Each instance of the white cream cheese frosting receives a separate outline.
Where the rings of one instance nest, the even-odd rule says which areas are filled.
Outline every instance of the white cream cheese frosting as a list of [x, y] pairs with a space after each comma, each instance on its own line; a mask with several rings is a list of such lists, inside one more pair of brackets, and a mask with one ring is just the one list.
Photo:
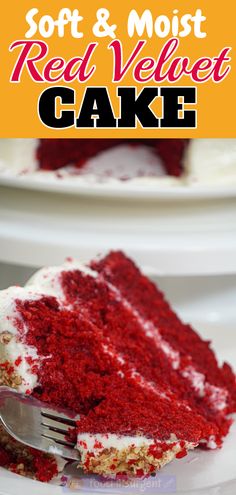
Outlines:
[[37, 271], [26, 283], [26, 287], [39, 287], [41, 291], [50, 295], [57, 297], [63, 301], [64, 295], [60, 280], [60, 275], [64, 272], [78, 270], [83, 273], [91, 276], [96, 278], [96, 272], [95, 272], [84, 265], [74, 260], [67, 260], [63, 265], [59, 266], [45, 267]]
[[[117, 449], [121, 450], [126, 449], [131, 446], [138, 448], [140, 448], [145, 445], [146, 446], [150, 446], [154, 443], [153, 439], [146, 437], [142, 435], [138, 435], [134, 436], [130, 435], [105, 434], [101, 434], [97, 433], [93, 434], [85, 433], [79, 433], [77, 442], [78, 446], [86, 451], [93, 451], [94, 449], [98, 451], [102, 451], [104, 449], [110, 449], [115, 445]], [[172, 434], [169, 439], [165, 440], [166, 444], [170, 445], [170, 446], [179, 442], [175, 434]], [[195, 446], [194, 442], [185, 442], [191, 446]], [[161, 442], [155, 441], [156, 445], [161, 444]]]
[[36, 139], [0, 139], [0, 172], [4, 172], [9, 168], [13, 174], [25, 173], [31, 173], [37, 171], [37, 166], [36, 151], [38, 140]]
[[[18, 338], [18, 333], [15, 320], [20, 318], [16, 308], [16, 300], [36, 300], [42, 298], [41, 294], [38, 294], [30, 289], [18, 287], [12, 287], [2, 291], [0, 291], [0, 338], [2, 342], [0, 340], [0, 362], [2, 363], [7, 361], [15, 369], [15, 373], [22, 379], [21, 383], [17, 383], [17, 389], [23, 394], [37, 386], [38, 380], [37, 375], [32, 372], [32, 364], [29, 363], [28, 358], [30, 358], [35, 363], [39, 363], [40, 360], [36, 348], [28, 345]], [[22, 334], [27, 333], [27, 328], [24, 327], [24, 323], [22, 321]], [[19, 357], [21, 358], [19, 364], [15, 364]], [[10, 335], [10, 341], [8, 338]]]
[[185, 176], [188, 183], [195, 185], [209, 185], [213, 184], [217, 185], [230, 184], [236, 184], [236, 139], [191, 139], [186, 149], [186, 153], [184, 158]]

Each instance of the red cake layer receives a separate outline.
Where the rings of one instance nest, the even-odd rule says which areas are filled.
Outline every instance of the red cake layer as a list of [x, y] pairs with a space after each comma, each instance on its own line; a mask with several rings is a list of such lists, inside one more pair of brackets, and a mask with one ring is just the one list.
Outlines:
[[[42, 400], [51, 401], [87, 415], [86, 420], [91, 428], [91, 420], [100, 427], [100, 400], [102, 396], [102, 407], [106, 406], [110, 410], [110, 401], [115, 402], [125, 382], [118, 372], [121, 371], [133, 386], [140, 388], [140, 380], [144, 382], [145, 393], [151, 393], [153, 405], [161, 395], [168, 401], [179, 401], [178, 405], [186, 403], [209, 424], [214, 423], [216, 429], [210, 431], [210, 435], [200, 438], [207, 443], [212, 435], [216, 444], [221, 445], [221, 439], [227, 432], [230, 425], [228, 414], [235, 410], [235, 376], [228, 365], [219, 368], [214, 354], [208, 342], [204, 342], [191, 327], [182, 323], [153, 283], [143, 276], [133, 262], [119, 252], [108, 254], [105, 259], [91, 264], [92, 268], [100, 274], [96, 277], [77, 270], [60, 272], [59, 282], [63, 290], [65, 307], [71, 308], [62, 310], [54, 298], [39, 301], [18, 303], [18, 308], [28, 326], [27, 343], [36, 347], [40, 356], [48, 352], [56, 358], [45, 360], [45, 366], [39, 371], [41, 388], [35, 392]], [[57, 366], [60, 361], [66, 362], [66, 370], [70, 373], [75, 372], [75, 379], [62, 375], [62, 369]], [[47, 339], [38, 338], [45, 330], [41, 328], [41, 314], [50, 327], [50, 333], [46, 325]], [[102, 359], [103, 373], [95, 367], [96, 359]], [[70, 343], [63, 333], [67, 327], [69, 332], [73, 329]], [[60, 334], [63, 358], [58, 350], [58, 338]], [[103, 349], [104, 342], [112, 351], [107, 354]], [[49, 377], [53, 377], [54, 382], [47, 391]], [[129, 424], [126, 431], [135, 431], [135, 425]], [[27, 320], [28, 311], [34, 309], [35, 319], [31, 314]], [[90, 345], [89, 349], [84, 356], [84, 345]], [[91, 358], [94, 374], [90, 374]], [[74, 363], [74, 355], [78, 356], [78, 362]], [[147, 434], [150, 429], [144, 431], [142, 426], [143, 433]], [[51, 348], [54, 339], [55, 349]], [[82, 382], [76, 377], [83, 377]], [[122, 397], [127, 396], [124, 390]], [[69, 348], [75, 342], [73, 349]], [[83, 343], [81, 352], [81, 338]]]
[[[159, 389], [175, 393], [181, 400], [186, 400], [210, 421], [218, 419], [222, 435], [227, 433], [230, 423], [226, 415], [235, 409], [235, 403], [232, 403], [233, 397], [231, 393], [227, 399], [226, 407], [215, 411], [216, 393], [214, 389], [213, 405], [208, 399], [212, 399], [211, 385], [224, 389], [227, 381], [227, 390], [232, 390], [233, 379], [235, 384], [235, 378], [228, 365], [224, 365], [223, 370], [219, 369], [213, 352], [209, 347], [209, 343], [204, 341], [188, 326], [183, 325], [164, 300], [162, 295], [153, 284], [143, 277], [134, 264], [121, 253], [111, 253], [108, 258], [97, 264], [93, 262], [92, 267], [99, 270], [103, 267], [100, 273], [109, 274], [108, 278], [115, 286], [110, 286], [102, 278], [96, 279], [80, 272], [64, 272], [61, 277], [61, 282], [68, 303], [79, 304], [80, 308], [84, 307], [93, 321], [103, 328], [103, 332], [125, 359], [147, 380], [157, 385]], [[159, 314], [161, 319], [157, 323], [145, 314], [143, 322], [137, 315], [140, 306], [135, 299], [136, 285], [140, 290], [140, 298], [143, 303], [142, 293], [146, 291], [143, 282], [153, 287], [158, 301], [158, 307], [155, 312]], [[203, 373], [210, 385], [203, 396], [199, 396], [183, 375], [188, 365], [193, 365], [196, 372]], [[144, 329], [151, 320], [153, 322], [165, 339], [161, 349], [159, 339], [153, 347], [153, 341]], [[166, 313], [167, 330], [170, 325], [173, 332], [178, 334], [184, 329], [183, 337], [189, 344], [183, 348], [169, 337], [169, 332], [165, 330], [165, 325], [162, 321], [164, 312]], [[173, 350], [180, 353], [181, 360], [179, 369], [173, 369], [165, 352], [165, 342], [170, 345]], [[123, 288], [127, 285], [127, 293], [114, 293], [114, 287], [120, 289], [120, 285], [116, 277], [123, 281]], [[191, 335], [193, 344], [201, 354], [201, 359], [195, 360], [191, 347]], [[109, 269], [113, 259], [114, 277]], [[187, 332], [191, 330], [189, 339], [185, 338], [185, 328]], [[132, 287], [129, 283], [129, 273], [132, 273]], [[127, 307], [127, 301], [131, 301], [132, 307]], [[148, 308], [148, 297], [144, 307]], [[133, 294], [134, 298], [129, 298], [129, 294]], [[208, 369], [204, 364], [208, 361]], [[216, 440], [221, 443], [220, 437]], [[121, 300], [125, 294], [125, 300]]]
[[235, 375], [228, 364], [224, 363], [222, 369], [218, 366], [216, 357], [210, 346], [210, 341], [204, 341], [190, 325], [185, 324], [181, 321], [165, 299], [163, 293], [159, 290], [155, 284], [141, 273], [136, 265], [121, 252], [112, 252], [105, 258], [100, 261], [91, 263], [91, 267], [99, 272], [105, 280], [109, 282], [119, 289], [123, 297], [127, 299], [147, 321], [152, 321], [159, 331], [165, 338], [183, 357], [190, 356], [192, 361], [197, 367], [200, 372], [204, 373], [206, 379], [215, 385], [221, 387], [226, 387], [229, 393], [229, 397], [228, 412], [232, 412], [236, 406], [236, 386]]
[[[54, 298], [46, 296], [38, 301], [18, 301], [17, 309], [28, 329], [25, 342], [37, 348], [38, 354], [43, 357], [43, 364], [37, 372], [39, 378], [40, 386], [32, 392], [34, 396], [51, 404], [56, 404], [81, 414], [82, 418], [78, 425], [78, 431], [86, 431], [96, 433], [113, 433], [135, 435], [139, 432], [144, 435], [162, 440], [168, 440], [171, 434], [175, 433], [178, 439], [196, 442], [203, 438], [217, 434], [217, 428], [195, 412], [190, 411], [184, 403], [180, 403], [177, 396], [173, 393], [167, 398], [151, 388], [140, 387], [139, 378], [133, 376], [131, 363], [127, 361], [121, 362], [117, 357], [117, 350], [96, 324], [91, 322], [90, 314], [85, 312], [80, 304], [73, 310], [61, 309]], [[104, 350], [105, 344], [110, 352]]]
[[188, 140], [182, 139], [135, 139], [131, 140], [123, 139], [41, 139], [39, 143], [36, 155], [39, 163], [39, 167], [43, 170], [56, 170], [69, 164], [72, 164], [78, 168], [83, 167], [88, 159], [100, 152], [121, 144], [125, 144], [129, 143], [133, 146], [136, 144], [144, 144], [152, 148], [162, 160], [167, 174], [179, 177], [183, 171], [183, 154]]
[[[206, 390], [205, 396], [193, 395], [193, 390], [186, 385], [186, 391], [182, 388], [179, 379], [176, 384], [181, 396], [187, 398], [192, 405], [195, 401], [195, 406], [210, 420], [215, 420], [219, 424], [223, 437], [227, 432], [231, 422], [227, 417], [228, 414], [236, 411], [236, 382], [235, 375], [230, 366], [226, 362], [219, 368], [215, 355], [210, 346], [210, 342], [202, 340], [190, 325], [183, 324], [171, 308], [161, 292], [148, 278], [141, 274], [137, 266], [120, 252], [114, 252], [109, 254], [106, 258], [96, 262], [92, 262], [91, 267], [99, 272], [101, 277], [106, 281], [118, 288], [121, 296], [128, 300], [130, 304], [146, 322], [151, 322], [162, 336], [181, 357], [181, 363], [179, 368], [176, 372], [178, 375], [184, 369], [189, 366], [194, 366], [194, 369], [205, 376], [205, 381], [218, 388], [226, 389], [228, 393], [225, 408], [221, 408], [219, 402], [221, 398], [216, 396], [212, 405], [218, 404], [218, 408], [211, 407], [208, 400], [209, 396], [208, 390]], [[168, 377], [169, 384], [171, 382]]]

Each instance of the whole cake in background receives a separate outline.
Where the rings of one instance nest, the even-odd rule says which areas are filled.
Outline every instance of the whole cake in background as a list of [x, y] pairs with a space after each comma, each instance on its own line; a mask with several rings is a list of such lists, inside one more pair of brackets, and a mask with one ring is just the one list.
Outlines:
[[236, 139], [113, 139], [0, 139], [0, 176], [22, 175], [37, 180], [38, 178], [48, 180], [50, 174], [50, 179], [55, 180], [71, 177], [76, 179], [78, 184], [82, 181], [90, 179], [95, 180], [133, 180], [144, 181], [143, 185], [148, 185], [150, 180], [158, 187], [198, 186], [204, 185], [211, 186], [234, 185], [236, 181]]
[[[116, 478], [120, 476], [144, 477], [154, 473], [168, 462], [186, 456], [189, 450], [198, 447], [213, 449], [220, 447], [229, 430], [232, 421], [229, 415], [236, 411], [236, 381], [234, 372], [228, 364], [218, 365], [215, 355], [208, 342], [203, 340], [189, 325], [182, 323], [156, 286], [140, 272], [137, 266], [121, 252], [111, 252], [106, 257], [92, 261], [87, 267], [72, 260], [59, 267], [44, 268], [36, 273], [25, 287], [12, 287], [0, 292], [0, 381], [5, 384], [50, 404], [61, 406], [79, 414], [76, 438], [73, 439], [80, 454], [79, 466], [85, 472]], [[57, 459], [7, 441], [5, 432], [0, 431], [0, 464], [8, 469], [46, 481], [58, 473]]]
[[179, 177], [183, 172], [183, 159], [185, 148], [188, 144], [186, 139], [99, 139], [41, 139], [38, 146], [36, 154], [38, 162], [39, 168], [45, 170], [55, 170], [65, 166], [71, 164], [78, 168], [84, 167], [88, 159], [94, 157], [99, 153], [108, 149], [113, 148], [122, 144], [128, 144], [134, 147], [141, 144], [151, 148], [161, 159], [167, 175]]

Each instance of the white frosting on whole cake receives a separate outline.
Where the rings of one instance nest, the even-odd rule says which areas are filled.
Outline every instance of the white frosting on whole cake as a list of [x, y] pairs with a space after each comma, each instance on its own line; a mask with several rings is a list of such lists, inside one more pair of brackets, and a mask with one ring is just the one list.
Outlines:
[[10, 169], [13, 174], [18, 174], [23, 172], [27, 173], [31, 173], [37, 171], [38, 163], [36, 157], [36, 151], [38, 140], [36, 139], [25, 139], [0, 139], [0, 172]]
[[185, 159], [184, 157], [185, 175], [188, 183], [195, 185], [201, 184], [206, 185], [217, 184], [215, 185], [230, 184], [236, 184], [236, 139], [192, 139], [186, 149]]

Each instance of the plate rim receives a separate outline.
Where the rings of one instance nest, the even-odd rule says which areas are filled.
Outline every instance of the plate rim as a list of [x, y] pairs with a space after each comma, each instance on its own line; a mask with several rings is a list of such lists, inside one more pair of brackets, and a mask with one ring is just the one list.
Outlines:
[[[216, 484], [206, 487], [177, 491], [176, 490], [176, 495], [215, 495], [217, 489], [217, 495], [234, 495], [235, 492], [228, 491], [228, 489], [236, 489], [236, 478], [229, 480]], [[18, 480], [21, 486], [20, 488], [24, 487], [25, 482], [30, 485], [32, 484], [32, 488], [36, 483], [40, 490], [40, 486], [48, 487], [52, 490], [58, 489], [58, 494], [63, 492], [63, 485], [54, 485], [49, 483], [45, 483], [35, 480], [29, 478], [25, 478], [15, 473], [12, 473], [1, 467], [0, 468], [0, 477], [2, 472], [6, 472], [9, 474], [8, 479], [10, 478], [18, 484]], [[89, 492], [80, 488], [80, 489], [76, 491], [68, 489], [68, 493], [72, 495], [76, 493], [83, 495], [89, 495]], [[15, 492], [4, 491], [0, 488], [0, 495], [19, 495]], [[103, 491], [99, 490], [98, 494], [103, 495], [109, 495], [109, 491]], [[137, 488], [135, 492], [130, 491], [127, 495], [137, 495]], [[116, 495], [125, 495], [125, 492], [120, 491], [115, 492]], [[142, 493], [146, 493], [143, 490]], [[19, 489], [19, 486], [16, 487]], [[29, 487], [31, 490], [31, 486]]]
[[[137, 200], [141, 199], [151, 201], [194, 201], [232, 198], [236, 198], [236, 185], [226, 183], [222, 185], [217, 184], [193, 185], [176, 185], [170, 186], [162, 185], [155, 185], [155, 179], [153, 179], [153, 184], [144, 181], [139, 183], [135, 180], [123, 181], [115, 180], [97, 181], [88, 176], [87, 180], [84, 180], [84, 176], [58, 177], [52, 177], [51, 172], [48, 180], [42, 175], [42, 172], [22, 175], [6, 174], [0, 171], [0, 186], [36, 191], [87, 197], [97, 197], [105, 199], [122, 199]], [[83, 181], [79, 179], [83, 177]]]

